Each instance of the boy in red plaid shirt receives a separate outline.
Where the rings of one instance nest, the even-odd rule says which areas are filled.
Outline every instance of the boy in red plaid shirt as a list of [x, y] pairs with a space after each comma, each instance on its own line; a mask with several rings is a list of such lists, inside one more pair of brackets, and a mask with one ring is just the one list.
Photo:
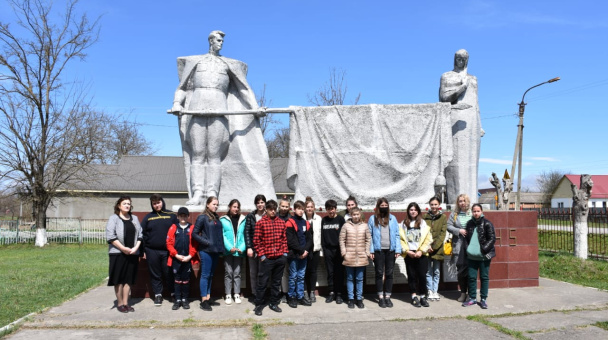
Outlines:
[[255, 308], [255, 314], [260, 316], [264, 307], [264, 297], [269, 279], [271, 282], [271, 294], [269, 308], [277, 313], [282, 311], [278, 305], [280, 301], [280, 290], [283, 273], [287, 260], [287, 252], [288, 252], [285, 228], [285, 222], [276, 216], [277, 206], [276, 201], [271, 200], [266, 203], [266, 215], [256, 223], [253, 241], [255, 251], [258, 255], [260, 259], [260, 264], [256, 291]]

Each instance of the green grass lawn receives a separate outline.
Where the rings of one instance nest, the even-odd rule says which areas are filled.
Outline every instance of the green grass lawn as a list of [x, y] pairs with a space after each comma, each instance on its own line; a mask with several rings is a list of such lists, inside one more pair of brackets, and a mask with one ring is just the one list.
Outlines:
[[570, 254], [545, 252], [540, 251], [539, 254], [539, 262], [540, 276], [590, 287], [606, 290], [608, 290], [608, 262], [600, 260], [584, 260], [577, 258]]
[[50, 244], [43, 248], [38, 248], [31, 244], [19, 244], [0, 247], [0, 300], [0, 327], [16, 320], [32, 312], [39, 311], [44, 308], [58, 305], [80, 293], [101, 283], [108, 273], [108, 264], [107, 245], [84, 245]]

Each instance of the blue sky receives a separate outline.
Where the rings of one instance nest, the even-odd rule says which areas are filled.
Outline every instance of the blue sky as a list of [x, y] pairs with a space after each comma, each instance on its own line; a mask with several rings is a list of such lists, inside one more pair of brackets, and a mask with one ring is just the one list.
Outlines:
[[[360, 104], [405, 104], [437, 102], [440, 74], [452, 69], [454, 52], [464, 47], [470, 53], [469, 72], [478, 78], [480, 111], [485, 135], [482, 140], [479, 174], [481, 187], [490, 187], [487, 179], [493, 170], [500, 174], [511, 167], [516, 134], [518, 104], [526, 88], [558, 76], [562, 80], [533, 89], [526, 97], [523, 186], [534, 187], [534, 176], [543, 170], [558, 169], [577, 173], [608, 174], [608, 153], [603, 149], [608, 133], [608, 114], [604, 100], [608, 85], [608, 4], [603, 1], [478, 1], [301, 1], [142, 1], [107, 0], [103, 1], [83, 1], [80, 7], [91, 15], [103, 15], [100, 41], [91, 48], [85, 62], [73, 65], [68, 74], [89, 83], [95, 106], [106, 111], [128, 113], [130, 119], [140, 123], [143, 134], [155, 144], [159, 155], [181, 155], [176, 117], [167, 114], [177, 84], [176, 57], [206, 53], [208, 32], [218, 29], [226, 33], [223, 55], [244, 61], [249, 65], [248, 80], [257, 93], [266, 84], [266, 95], [275, 107], [310, 105], [307, 98], [327, 80], [330, 68], [341, 68], [347, 72], [349, 99], [361, 92]], [[285, 114], [282, 121], [289, 124]]]

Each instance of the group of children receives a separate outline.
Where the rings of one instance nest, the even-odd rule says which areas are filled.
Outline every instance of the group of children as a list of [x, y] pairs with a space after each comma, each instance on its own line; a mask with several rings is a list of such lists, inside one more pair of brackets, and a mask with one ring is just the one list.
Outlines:
[[[290, 307], [309, 306], [316, 301], [315, 291], [318, 263], [322, 252], [326, 264], [328, 293], [325, 302], [347, 303], [348, 308], [364, 308], [362, 293], [365, 270], [371, 258], [374, 264], [378, 305], [382, 308], [392, 307], [393, 268], [398, 257], [404, 257], [412, 305], [416, 307], [429, 307], [429, 301], [439, 300], [438, 287], [441, 263], [444, 259], [444, 242], [453, 237], [453, 258], [457, 266], [463, 306], [479, 304], [481, 308], [487, 308], [490, 259], [494, 256], [494, 226], [483, 217], [481, 206], [476, 203], [470, 210], [468, 196], [458, 196], [458, 208], [449, 219], [441, 212], [439, 200], [434, 197], [429, 202], [430, 210], [423, 216], [419, 205], [413, 202], [408, 205], [405, 220], [400, 223], [390, 212], [389, 202], [384, 198], [378, 198], [374, 213], [367, 222], [354, 197], [349, 197], [346, 202], [347, 210], [337, 212], [337, 201], [329, 200], [325, 203], [326, 216], [322, 218], [316, 214], [314, 201], [309, 197], [305, 201], [295, 201], [291, 215], [288, 201], [267, 201], [262, 194], [255, 197], [256, 210], [243, 217], [240, 212], [240, 202], [235, 199], [228, 204], [228, 213], [220, 218], [217, 213], [218, 200], [214, 196], [207, 199], [205, 211], [198, 217], [194, 226], [188, 223], [189, 213], [187, 208], [179, 208], [177, 215], [179, 223], [171, 227], [167, 235], [168, 263], [174, 274], [175, 301], [172, 309], [189, 308], [188, 298], [189, 282], [192, 265], [201, 262], [201, 310], [212, 310], [210, 298], [211, 281], [219, 256], [223, 254], [225, 270], [225, 304], [240, 303], [241, 268], [244, 257], [248, 259], [256, 315], [261, 315], [265, 306], [276, 312], [282, 312], [279, 306], [283, 293]], [[481, 301], [476, 300], [477, 271], [481, 277]], [[270, 299], [266, 305], [266, 292], [270, 288]]]

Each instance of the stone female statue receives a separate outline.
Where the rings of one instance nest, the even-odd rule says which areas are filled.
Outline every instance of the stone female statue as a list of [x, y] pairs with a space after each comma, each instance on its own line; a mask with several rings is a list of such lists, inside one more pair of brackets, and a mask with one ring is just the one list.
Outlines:
[[441, 102], [450, 102], [452, 105], [451, 109], [452, 131], [454, 150], [454, 156], [452, 161], [445, 170], [448, 200], [453, 202], [458, 195], [464, 193], [473, 199], [477, 197], [477, 179], [480, 145], [480, 139], [483, 134], [481, 126], [478, 102], [478, 90], [476, 77], [468, 74], [467, 69], [469, 56], [467, 50], [461, 49], [456, 52], [454, 58], [454, 70], [442, 74], [440, 82], [439, 98]]

